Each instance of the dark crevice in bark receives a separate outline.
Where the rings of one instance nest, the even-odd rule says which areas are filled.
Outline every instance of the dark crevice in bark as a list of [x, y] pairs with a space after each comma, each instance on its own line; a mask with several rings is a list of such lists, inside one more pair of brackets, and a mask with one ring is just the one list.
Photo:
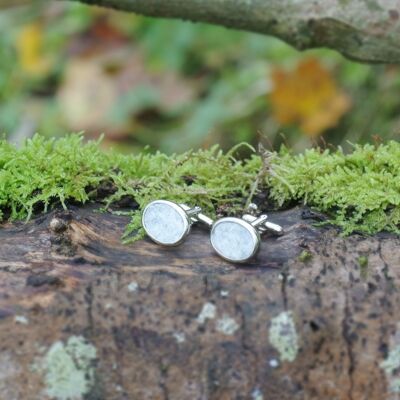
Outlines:
[[85, 299], [87, 315], [89, 336], [92, 336], [94, 333], [93, 312], [93, 284], [91, 283], [86, 287]]
[[168, 389], [166, 382], [168, 374], [168, 370], [167, 367], [166, 367], [161, 364], [160, 365], [160, 373], [161, 377], [159, 385], [164, 398], [164, 400], [170, 400], [170, 397]]
[[351, 337], [351, 322], [352, 315], [350, 309], [349, 298], [349, 294], [346, 289], [345, 296], [345, 300], [344, 315], [342, 323], [342, 328], [343, 338], [345, 342], [347, 355], [349, 361], [348, 372], [349, 381], [348, 398], [349, 400], [353, 400], [353, 389], [354, 387], [353, 376], [355, 365], [355, 357], [353, 353], [353, 345]]
[[287, 284], [288, 282], [288, 270], [282, 270], [281, 273], [280, 278], [281, 276], [281, 292], [282, 296], [283, 308], [285, 310], [287, 310], [288, 306]]

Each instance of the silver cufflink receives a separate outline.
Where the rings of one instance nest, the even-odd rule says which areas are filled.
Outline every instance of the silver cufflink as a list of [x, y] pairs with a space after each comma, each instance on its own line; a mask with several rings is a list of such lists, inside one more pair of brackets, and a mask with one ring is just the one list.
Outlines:
[[258, 217], [250, 214], [244, 214], [242, 218], [230, 217], [221, 218], [212, 225], [210, 237], [212, 246], [217, 253], [223, 258], [231, 262], [241, 263], [249, 260], [256, 254], [259, 248], [261, 240], [261, 234], [270, 231], [277, 235], [283, 235], [283, 228], [276, 224], [267, 221], [267, 215], [262, 215]]
[[178, 204], [171, 201], [163, 200], [157, 200], [149, 203], [145, 208], [142, 215], [142, 225], [146, 233], [152, 240], [158, 244], [166, 246], [176, 246], [182, 243], [190, 232], [192, 224], [200, 221], [210, 227], [213, 221], [201, 213], [201, 208], [197, 206], [192, 208], [184, 204]]
[[147, 235], [156, 243], [165, 246], [176, 246], [182, 243], [190, 232], [191, 227], [194, 223], [201, 222], [211, 229], [210, 239], [213, 248], [221, 257], [231, 262], [241, 263], [246, 261], [255, 256], [259, 248], [261, 240], [261, 235], [266, 232], [270, 231], [277, 235], [283, 235], [283, 228], [277, 224], [267, 221], [267, 215], [255, 216], [256, 206], [251, 204], [248, 210], [254, 214], [244, 214], [242, 218], [230, 217], [221, 218], [215, 222], [212, 219], [201, 213], [201, 208], [197, 206], [192, 208], [185, 204], [178, 204], [171, 201], [163, 200], [151, 201], [145, 208], [142, 217], [142, 225]]

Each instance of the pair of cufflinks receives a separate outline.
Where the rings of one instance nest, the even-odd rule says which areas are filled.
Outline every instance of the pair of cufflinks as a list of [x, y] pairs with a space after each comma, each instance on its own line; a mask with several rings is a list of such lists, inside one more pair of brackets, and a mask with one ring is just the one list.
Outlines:
[[210, 236], [211, 244], [215, 251], [223, 258], [228, 261], [238, 263], [247, 261], [257, 254], [261, 240], [260, 235], [267, 231], [270, 231], [278, 235], [283, 235], [283, 228], [276, 224], [267, 221], [267, 215], [262, 215], [258, 217], [251, 214], [244, 214], [242, 218], [230, 217], [225, 217], [215, 221], [201, 213], [201, 208], [196, 206], [192, 208], [184, 204], [178, 204], [171, 201], [163, 200], [157, 200], [149, 203], [145, 208], [142, 215], [142, 225], [147, 235], [156, 243], [165, 246], [176, 246], [182, 243], [190, 232], [191, 226], [195, 223], [201, 223], [210, 229]]

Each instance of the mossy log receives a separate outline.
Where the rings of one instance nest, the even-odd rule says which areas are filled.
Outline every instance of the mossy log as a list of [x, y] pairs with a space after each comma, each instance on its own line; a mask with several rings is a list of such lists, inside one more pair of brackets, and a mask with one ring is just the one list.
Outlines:
[[207, 232], [195, 227], [187, 242], [174, 249], [160, 248], [148, 240], [141, 240], [132, 245], [122, 245], [120, 238], [127, 221], [126, 217], [96, 212], [95, 205], [49, 213], [28, 223], [4, 224], [0, 231], [0, 396], [1, 400], [86, 399], [121, 400], [125, 399], [216, 400], [250, 399], [257, 400], [310, 399], [377, 400], [398, 398], [400, 387], [400, 295], [397, 289], [400, 279], [399, 239], [391, 235], [340, 237], [334, 228], [314, 228], [309, 211], [299, 208], [276, 213], [273, 219], [285, 226], [286, 234], [279, 238], [265, 237], [258, 257], [247, 265], [232, 265], [218, 258], [209, 247]]

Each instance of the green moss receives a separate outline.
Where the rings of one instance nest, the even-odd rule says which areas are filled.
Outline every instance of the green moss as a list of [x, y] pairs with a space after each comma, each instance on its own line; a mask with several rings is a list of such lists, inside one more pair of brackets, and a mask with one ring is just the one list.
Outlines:
[[312, 255], [309, 251], [305, 250], [303, 250], [299, 256], [299, 261], [305, 263], [311, 260], [312, 259]]
[[[257, 167], [253, 164], [237, 161], [232, 156], [233, 151], [225, 154], [216, 146], [208, 150], [201, 150], [168, 157], [158, 152], [154, 154], [143, 153], [129, 156], [101, 151], [98, 142], [83, 143], [82, 135], [73, 135], [57, 140], [47, 140], [38, 135], [27, 141], [21, 149], [17, 149], [5, 141], [0, 142], [0, 216], [11, 220], [29, 218], [35, 210], [47, 210], [52, 204], [61, 204], [65, 209], [67, 200], [84, 203], [96, 196], [96, 187], [105, 182], [111, 183], [115, 193], [108, 195], [105, 200], [105, 208], [125, 196], [130, 196], [138, 203], [139, 209], [153, 199], [160, 198], [200, 205], [207, 212], [213, 215], [218, 207], [224, 207], [232, 213], [241, 209], [252, 185]], [[127, 226], [126, 238], [140, 226], [140, 213], [131, 210], [132, 222]]]
[[[18, 149], [5, 141], [0, 141], [0, 219], [29, 219], [33, 213], [44, 211], [59, 203], [66, 208], [69, 201], [84, 203], [90, 200], [99, 200], [97, 188], [106, 183], [113, 188], [104, 199], [105, 209], [118, 200], [128, 195], [136, 201], [140, 211], [149, 200], [163, 198], [200, 205], [211, 217], [221, 210], [228, 214], [240, 214], [251, 194], [266, 190], [269, 194], [269, 202], [279, 207], [296, 202], [312, 206], [328, 215], [330, 222], [342, 228], [345, 235], [355, 231], [371, 234], [384, 230], [399, 233], [400, 215], [400, 144], [394, 141], [379, 146], [367, 145], [363, 146], [355, 145], [353, 153], [346, 155], [340, 150], [334, 151], [308, 150], [297, 156], [284, 149], [278, 153], [265, 153], [262, 157], [255, 154], [247, 160], [239, 161], [234, 158], [235, 148], [224, 154], [218, 147], [176, 155], [168, 156], [158, 152], [151, 154], [146, 151], [138, 155], [125, 155], [101, 152], [98, 142], [84, 143], [81, 135], [71, 135], [59, 140], [48, 140], [37, 135]], [[127, 213], [133, 218], [126, 231], [125, 240], [133, 240], [132, 234], [140, 227], [140, 212], [133, 210]], [[140, 230], [136, 238], [142, 235]]]
[[281, 204], [293, 200], [316, 207], [320, 211], [327, 213], [330, 217], [330, 222], [340, 226], [345, 235], [355, 231], [371, 234], [384, 230], [399, 233], [400, 215], [400, 165], [399, 161], [400, 153], [400, 144], [394, 140], [378, 146], [368, 145], [354, 145], [354, 151], [350, 154], [346, 155], [340, 150], [333, 152], [326, 150], [322, 152], [318, 149], [307, 150], [302, 154], [294, 156], [288, 150], [283, 150], [275, 160], [274, 168], [279, 168], [281, 175], [279, 180], [274, 177], [267, 178], [271, 189], [271, 197]]
[[91, 142], [82, 146], [82, 137], [78, 135], [72, 135], [66, 138], [58, 140], [47, 140], [37, 135], [32, 140], [28, 140], [21, 149], [17, 149], [5, 141], [0, 142], [0, 198], [1, 216], [8, 215], [10, 219], [30, 218], [35, 208], [39, 206], [46, 211], [51, 203], [58, 202], [66, 209], [66, 200], [73, 200], [83, 203], [89, 199], [87, 189], [98, 185], [110, 172], [111, 162], [110, 157], [100, 151], [98, 142]]
[[368, 265], [368, 257], [364, 256], [360, 256], [358, 259], [359, 266], [362, 268], [366, 268]]
[[368, 276], [368, 257], [366, 256], [361, 256], [358, 258], [358, 262], [360, 269], [360, 276], [362, 279], [366, 279]]

